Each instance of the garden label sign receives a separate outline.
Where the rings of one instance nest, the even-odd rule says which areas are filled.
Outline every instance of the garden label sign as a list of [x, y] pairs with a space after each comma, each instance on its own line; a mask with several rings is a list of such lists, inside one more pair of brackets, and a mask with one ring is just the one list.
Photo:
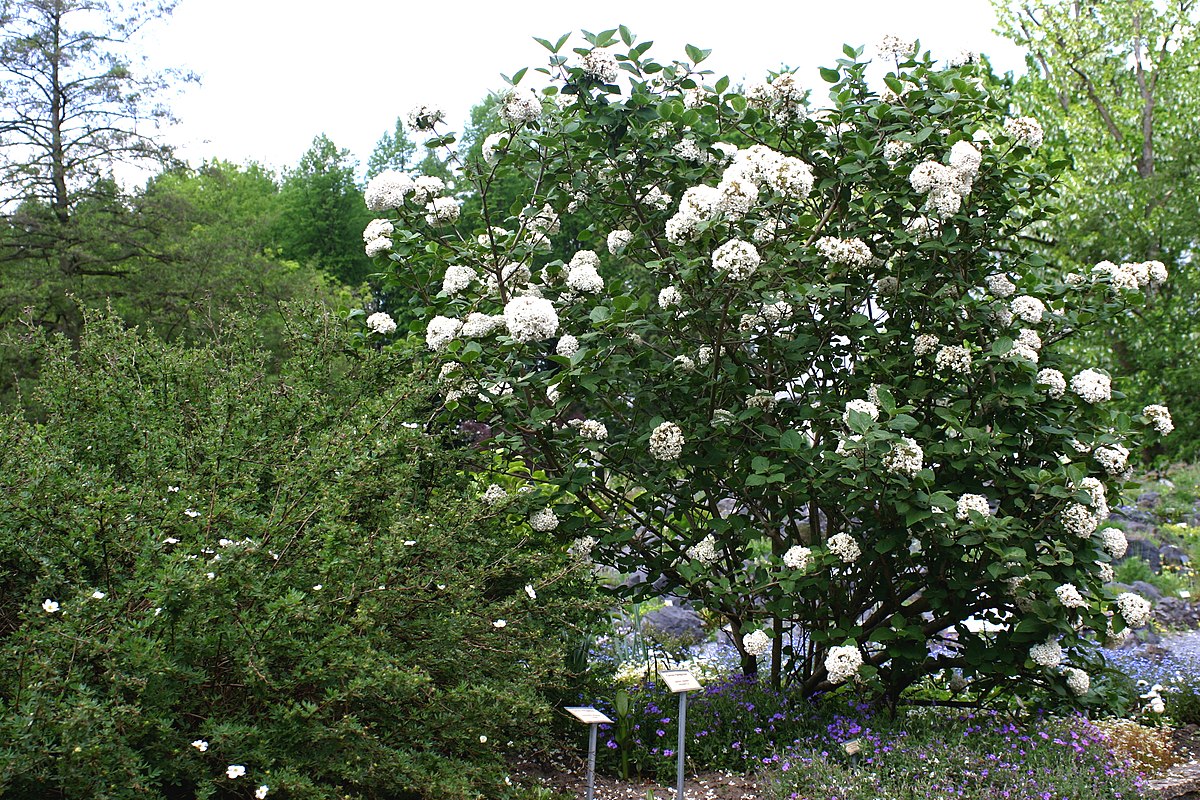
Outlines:
[[685, 747], [687, 693], [703, 688], [697, 679], [688, 670], [671, 670], [658, 672], [660, 677], [672, 692], [679, 695], [678, 733], [677, 750], [677, 785], [676, 800], [684, 800], [684, 781]]
[[673, 693], [684, 693], [701, 689], [701, 685], [698, 681], [689, 671], [683, 670], [674, 670], [670, 671], [663, 671], [658, 674]]
[[594, 783], [597, 731], [598, 724], [610, 724], [614, 721], [594, 707], [566, 707], [565, 710], [581, 722], [589, 725], [589, 741], [586, 779], [587, 785], [586, 800], [592, 800], [594, 793]]

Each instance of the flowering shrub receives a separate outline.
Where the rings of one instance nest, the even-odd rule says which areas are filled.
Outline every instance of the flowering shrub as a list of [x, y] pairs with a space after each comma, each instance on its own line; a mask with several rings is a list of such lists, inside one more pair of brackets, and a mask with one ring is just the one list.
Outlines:
[[339, 322], [305, 308], [291, 317], [290, 355], [275, 378], [267, 370], [270, 359], [243, 330], [219, 330], [216, 343], [196, 351], [155, 343], [108, 320], [91, 320], [77, 355], [65, 341], [45, 348], [36, 422], [9, 418], [0, 429], [0, 743], [0, 794], [6, 797], [235, 797], [344, 798], [501, 796], [508, 742], [536, 745], [554, 719], [546, 693], [564, 685], [564, 635], [590, 610], [587, 573], [547, 536], [513, 525], [533, 510], [517, 492], [481, 501], [484, 489], [462, 475], [459, 442], [421, 424], [430, 411], [419, 364], [401, 352], [347, 356], [350, 341]]
[[[1073, 361], [1063, 343], [1095, 319], [1121, 314], [1142, 288], [1166, 279], [1161, 263], [1143, 263], [1055, 280], [1024, 247], [1023, 234], [1040, 221], [1063, 162], [1043, 163], [1036, 120], [1010, 118], [971, 58], [943, 67], [898, 40], [882, 56], [890, 68], [878, 92], [865, 79], [869, 59], [853, 48], [820, 75], [829, 91], [808, 90], [789, 72], [740, 89], [696, 66], [708, 53], [689, 46], [686, 60], [659, 63], [625, 28], [585, 36], [573, 55], [552, 41], [540, 95], [521, 88], [519, 71], [503, 107], [519, 107], [476, 160], [447, 151], [458, 185], [479, 212], [448, 227], [428, 218], [431, 195], [406, 176], [382, 175], [366, 194], [394, 228], [380, 261], [394, 295], [418, 295], [426, 304], [425, 343], [443, 364], [444, 419], [487, 423], [502, 452], [529, 454], [546, 477], [538, 493], [561, 537], [594, 537], [594, 558], [672, 588], [724, 617], [750, 674], [767, 657], [777, 686], [786, 678], [808, 695], [846, 685], [870, 687], [894, 697], [933, 669], [959, 668], [976, 696], [1037, 682], [1074, 697], [1088, 668], [1079, 644], [1091, 635], [1120, 635], [1140, 609], [1115, 605], [1097, 579], [1116, 547], [1099, 534], [1139, 436], [1164, 427], [1157, 408], [1132, 421], [1109, 402], [1120, 396], [1109, 375]], [[516, 184], [525, 193], [515, 205], [500, 200]], [[434, 145], [449, 145], [454, 135], [438, 131]]]

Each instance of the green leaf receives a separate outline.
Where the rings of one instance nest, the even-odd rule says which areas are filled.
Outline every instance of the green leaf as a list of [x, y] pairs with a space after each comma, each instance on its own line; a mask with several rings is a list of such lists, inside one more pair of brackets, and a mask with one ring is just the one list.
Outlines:
[[698, 64], [705, 60], [711, 53], [711, 49], [704, 49], [698, 48], [688, 43], [685, 47], [685, 51], [693, 64]]
[[726, 75], [719, 79], [714, 86], [715, 92], [719, 94], [724, 92], [728, 88], [730, 81]]
[[520, 83], [528, 70], [527, 66], [517, 71], [513, 76], [511, 82], [514, 86]]
[[633, 36], [628, 28], [623, 24], [619, 26], [618, 30], [623, 43], [627, 46], [632, 46], [633, 42]]
[[823, 79], [831, 83], [837, 83], [840, 79], [840, 73], [836, 69], [821, 67], [819, 71]]

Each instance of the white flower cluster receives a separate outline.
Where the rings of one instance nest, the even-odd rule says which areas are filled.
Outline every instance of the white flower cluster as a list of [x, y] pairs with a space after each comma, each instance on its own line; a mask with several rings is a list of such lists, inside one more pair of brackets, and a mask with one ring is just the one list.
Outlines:
[[489, 163], [494, 163], [500, 152], [511, 142], [511, 133], [507, 131], [502, 131], [490, 134], [485, 138], [481, 146], [481, 154], [485, 161]]
[[613, 255], [619, 255], [626, 249], [633, 239], [633, 233], [628, 230], [623, 229], [614, 230], [608, 234], [606, 242], [609, 253]]
[[1044, 133], [1042, 127], [1038, 121], [1032, 117], [1027, 116], [1007, 119], [1004, 124], [1004, 133], [1019, 145], [1023, 145], [1036, 150], [1043, 143]]
[[972, 359], [969, 350], [963, 346], [951, 345], [942, 347], [938, 352], [935, 358], [935, 364], [938, 372], [949, 372], [967, 376], [971, 370]]
[[579, 349], [579, 343], [577, 337], [569, 334], [564, 334], [559, 339], [556, 345], [556, 354], [568, 358], [572, 357]]
[[1040, 359], [1040, 351], [1043, 344], [1039, 334], [1035, 330], [1022, 327], [1016, 339], [1011, 341], [1008, 351], [1003, 354], [1004, 358], [1011, 361], [1016, 360], [1026, 360], [1036, 365]]
[[1073, 377], [1070, 383], [1071, 390], [1087, 403], [1093, 404], [1111, 399], [1111, 381], [1109, 377], [1097, 371], [1090, 369], [1086, 369]]
[[459, 320], [439, 315], [432, 318], [427, 324], [426, 337], [426, 343], [429, 350], [436, 352], [442, 351], [458, 334], [462, 328], [462, 324]]
[[987, 499], [984, 495], [966, 493], [960, 496], [957, 502], [956, 511], [956, 519], [962, 521], [969, 521], [971, 518], [969, 513], [973, 511], [985, 517], [990, 516], [990, 507]]
[[498, 112], [501, 119], [510, 126], [517, 126], [538, 119], [542, 112], [542, 106], [536, 95], [514, 91], [508, 93], [499, 107]]
[[559, 519], [552, 509], [547, 507], [534, 512], [529, 518], [530, 527], [535, 531], [546, 532], [555, 530], [559, 524]]
[[712, 264], [717, 271], [726, 274], [731, 280], [738, 281], [745, 280], [754, 274], [761, 262], [761, 257], [753, 244], [734, 238], [720, 246], [712, 255]]
[[1067, 688], [1073, 695], [1080, 696], [1087, 694], [1090, 689], [1090, 678], [1087, 672], [1074, 667], [1067, 667], [1065, 670]]
[[710, 565], [716, 563], [719, 559], [719, 554], [716, 548], [716, 542], [713, 534], [708, 534], [699, 542], [686, 549], [687, 558], [705, 565]]
[[397, 324], [390, 315], [384, 312], [376, 312], [367, 317], [365, 322], [366, 326], [371, 332], [383, 335], [392, 334], [397, 328]]
[[977, 63], [980, 59], [980, 54], [974, 51], [963, 48], [952, 53], [944, 59], [945, 63], [948, 68], [957, 68], [968, 64]]
[[913, 354], [919, 357], [927, 355], [937, 349], [940, 341], [937, 336], [930, 334], [919, 334], [913, 344]]
[[1102, 521], [1092, 509], [1080, 503], [1071, 503], [1066, 506], [1061, 516], [1061, 523], [1067, 532], [1081, 538], [1089, 538]]
[[827, 260], [832, 263], [857, 268], [868, 266], [872, 263], [873, 256], [869, 248], [861, 239], [855, 238], [842, 239], [837, 237], [825, 236], [816, 241], [815, 246], [818, 252]]
[[1053, 668], [1059, 666], [1063, 660], [1064, 654], [1062, 647], [1057, 641], [1049, 640], [1045, 642], [1031, 646], [1029, 652], [1030, 659], [1037, 665], [1048, 668]]
[[826, 543], [830, 552], [834, 554], [843, 562], [849, 564], [858, 560], [861, 555], [861, 550], [856, 540], [847, 533], [837, 533], [830, 537]]
[[1114, 527], [1107, 527], [1100, 531], [1100, 536], [1102, 548], [1114, 559], [1123, 557], [1127, 551], [1128, 547], [1128, 541], [1125, 534], [1121, 529]]
[[367, 256], [372, 258], [391, 249], [392, 244], [390, 237], [394, 230], [393, 223], [385, 219], [376, 219], [368, 223], [363, 233], [363, 240], [365, 244], [365, 251]]
[[505, 327], [505, 316], [501, 315], [487, 315], [473, 311], [467, 317], [461, 328], [461, 335], [466, 338], [481, 338]]
[[950, 165], [931, 160], [923, 162], [912, 169], [909, 175], [909, 182], [914, 190], [927, 196], [926, 208], [936, 216], [943, 219], [959, 211], [964, 197], [970, 193], [982, 161], [981, 153], [971, 142], [959, 141], [952, 146], [949, 157]]
[[515, 298], [509, 301], [504, 308], [504, 322], [510, 337], [519, 342], [528, 342], [552, 338], [557, 334], [559, 322], [558, 316], [551, 301], [543, 298], [525, 296]]
[[576, 291], [594, 294], [603, 290], [603, 281], [598, 272], [599, 258], [595, 252], [590, 250], [579, 250], [568, 263], [566, 282], [568, 286]]
[[1152, 404], [1144, 407], [1142, 413], [1160, 435], [1166, 435], [1172, 432], [1174, 429], [1173, 421], [1168, 407], [1164, 405]]
[[760, 657], [768, 654], [771, 650], [771, 640], [768, 634], [762, 630], [757, 630], [743, 637], [743, 648], [746, 654], [755, 657]]
[[[1151, 713], [1160, 715], [1165, 713], [1166, 709], [1161, 694], [1163, 687], [1161, 684], [1155, 684], [1149, 687], [1148, 691], [1140, 696], [1141, 699], [1148, 701], [1145, 710]], [[1139, 681], [1137, 686], [1148, 686], [1146, 681]]]
[[544, 204], [542, 208], [530, 216], [526, 223], [526, 229], [532, 245], [536, 248], [547, 248], [551, 245], [549, 237], [559, 232], [561, 228], [561, 221], [559, 215], [553, 210], [549, 204]]
[[747, 407], [757, 409], [765, 412], [773, 410], [779, 401], [772, 392], [764, 390], [759, 390], [746, 398], [746, 403]]
[[448, 197], [439, 197], [434, 199], [426, 205], [426, 212], [425, 219], [427, 224], [431, 226], [454, 223], [459, 219], [461, 212], [460, 202], [455, 199]]
[[1036, 379], [1036, 383], [1047, 387], [1046, 391], [1048, 396], [1053, 399], [1061, 399], [1065, 393], [1066, 387], [1066, 381], [1061, 371], [1051, 368], [1043, 368], [1037, 374]]
[[594, 49], [583, 55], [581, 66], [586, 75], [602, 83], [610, 83], [616, 79], [619, 69], [615, 56], [609, 51], [602, 49]]
[[591, 441], [603, 441], [607, 439], [608, 433], [606, 426], [597, 420], [589, 419], [579, 422], [576, 426], [579, 436], [583, 439]]
[[760, 144], [738, 152], [732, 145], [716, 143], [714, 149], [731, 148], [736, 153], [717, 187], [700, 184], [685, 191], [675, 215], [667, 222], [665, 231], [668, 240], [677, 245], [691, 241], [698, 233], [700, 224], [711, 221], [722, 215], [728, 220], [741, 220], [758, 200], [761, 184], [765, 184], [782, 197], [800, 200], [811, 192], [814, 178], [810, 166], [797, 158], [786, 156]]
[[1101, 521], [1108, 519], [1110, 511], [1107, 501], [1105, 485], [1098, 479], [1090, 476], [1083, 478], [1080, 482], [1079, 488], [1087, 492], [1090, 497], [1090, 505], [1093, 511]]
[[884, 455], [882, 462], [885, 468], [890, 472], [913, 478], [923, 469], [923, 450], [914, 440], [908, 437], [902, 437], [900, 441], [894, 444], [889, 453]]
[[1074, 584], [1063, 584], [1056, 588], [1055, 592], [1061, 604], [1067, 608], [1086, 608], [1088, 604]]
[[442, 291], [449, 296], [455, 296], [467, 289], [479, 277], [474, 269], [468, 266], [458, 265], [451, 265], [447, 267], [443, 278]]
[[413, 181], [408, 175], [389, 168], [370, 180], [364, 194], [366, 205], [370, 211], [383, 211], [397, 209], [403, 206], [407, 195], [413, 193]]
[[1092, 453], [1110, 475], [1120, 475], [1126, 471], [1128, 457], [1130, 453], [1129, 449], [1121, 445], [1100, 446]]
[[837, 685], [857, 677], [864, 660], [861, 652], [855, 644], [831, 647], [827, 653], [824, 664], [830, 683]]
[[443, 180], [435, 176], [419, 176], [413, 180], [412, 187], [412, 196], [415, 203], [420, 204], [425, 204], [437, 197], [445, 190], [445, 184]]
[[795, 545], [785, 552], [782, 558], [784, 565], [791, 569], [802, 571], [807, 569], [811, 556], [812, 552], [810, 548], [799, 545]]
[[883, 154], [885, 160], [889, 165], [893, 165], [915, 149], [911, 143], [895, 140], [891, 140], [884, 145]]
[[1148, 600], [1131, 592], [1125, 592], [1118, 595], [1116, 599], [1118, 611], [1128, 626], [1135, 629], [1145, 625], [1150, 621], [1151, 604]]
[[681, 295], [678, 289], [673, 286], [668, 286], [660, 291], [658, 297], [658, 303], [660, 307], [664, 309], [673, 307], [679, 305], [681, 299]]
[[1005, 274], [995, 274], [990, 276], [986, 280], [988, 291], [995, 297], [1001, 299], [1006, 299], [1015, 293], [1016, 287]]
[[1033, 324], [1041, 322], [1046, 310], [1043, 302], [1037, 298], [1026, 295], [1022, 295], [1013, 299], [1010, 304], [1010, 309], [1014, 316], [1027, 322]]
[[496, 484], [490, 484], [481, 497], [482, 502], [486, 505], [491, 506], [498, 506], [508, 501], [508, 493], [504, 488]]
[[678, 459], [681, 455], [685, 441], [682, 431], [679, 426], [672, 422], [663, 422], [654, 429], [649, 440], [649, 448], [651, 456], [657, 460], [664, 461], [670, 461]]
[[420, 105], [415, 107], [408, 112], [407, 121], [410, 128], [416, 131], [430, 131], [440, 122], [444, 121], [446, 116], [444, 110], [430, 105]]
[[857, 399], [846, 402], [842, 418], [844, 424], [849, 424], [851, 412], [858, 412], [870, 416], [872, 420], [878, 420], [880, 412], [876, 404], [866, 400]]
[[806, 92], [793, 73], [782, 73], [769, 82], [757, 83], [748, 87], [745, 95], [748, 106], [766, 112], [775, 124], [783, 126], [794, 122], [803, 122], [807, 117], [807, 110], [803, 104]]
[[906, 40], [894, 34], [885, 34], [875, 46], [876, 52], [882, 56], [897, 59], [911, 55], [914, 50], [914, 42], [910, 40]]

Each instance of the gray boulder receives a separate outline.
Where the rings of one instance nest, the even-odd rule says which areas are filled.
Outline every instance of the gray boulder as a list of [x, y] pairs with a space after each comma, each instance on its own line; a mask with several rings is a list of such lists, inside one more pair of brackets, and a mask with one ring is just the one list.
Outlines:
[[1181, 566], [1187, 564], [1190, 559], [1186, 551], [1174, 545], [1165, 545], [1159, 549], [1160, 562], [1164, 565], [1172, 565]]
[[698, 644], [708, 638], [701, 617], [695, 610], [673, 605], [657, 609], [646, 614], [641, 619], [643, 634], [655, 639], [654, 634], [660, 634], [690, 644]]
[[1160, 591], [1150, 583], [1143, 581], [1134, 581], [1131, 587], [1132, 591], [1141, 595], [1145, 598], [1153, 603], [1157, 603], [1162, 599], [1162, 595]]
[[1161, 562], [1158, 545], [1145, 539], [1136, 537], [1128, 537], [1128, 548], [1124, 558], [1137, 557], [1147, 562], [1153, 571], [1160, 572]]

